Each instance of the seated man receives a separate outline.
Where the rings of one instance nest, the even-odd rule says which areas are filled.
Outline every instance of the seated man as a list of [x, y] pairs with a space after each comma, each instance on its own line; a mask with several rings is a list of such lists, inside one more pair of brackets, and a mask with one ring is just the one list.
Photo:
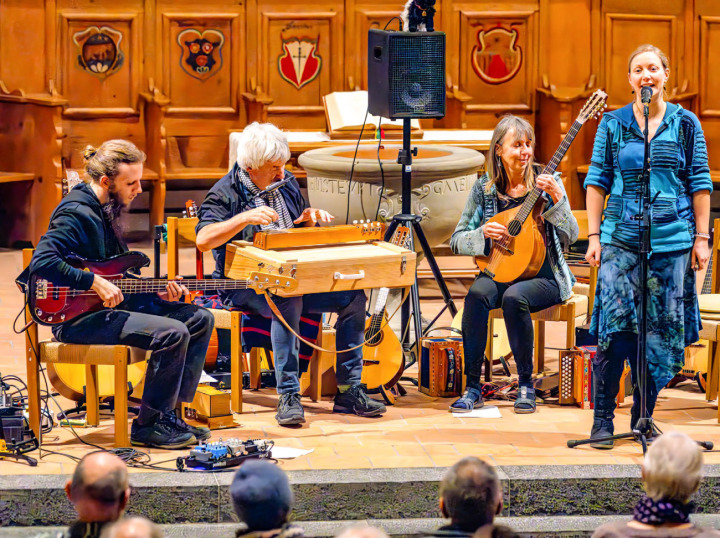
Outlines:
[[126, 296], [112, 281], [92, 272], [76, 268], [67, 263], [70, 258], [79, 257], [89, 260], [100, 260], [122, 254], [128, 250], [122, 235], [121, 214], [142, 190], [140, 182], [145, 154], [131, 143], [123, 140], [109, 140], [97, 148], [88, 147], [84, 152], [87, 182], [78, 185], [65, 197], [52, 214], [48, 230], [39, 242], [29, 267], [29, 274], [35, 274], [58, 286], [67, 286], [75, 290], [93, 290], [103, 302], [104, 309], [82, 314], [53, 327], [53, 335], [61, 342], [80, 344], [120, 344], [150, 350], [140, 411], [132, 424], [131, 441], [133, 445], [172, 449], [182, 448], [210, 437], [210, 429], [192, 427], [184, 422], [176, 411], [182, 402], [192, 402], [201, 375], [214, 322], [213, 314], [197, 306], [177, 301], [188, 290], [176, 282], [169, 282], [164, 293], [139, 293]]
[[[233, 240], [251, 240], [257, 231], [315, 225], [318, 221], [329, 222], [334, 218], [326, 211], [308, 207], [293, 176], [283, 168], [291, 156], [286, 136], [274, 125], [253, 123], [244, 129], [239, 145], [237, 160], [231, 171], [213, 186], [199, 209], [199, 222], [197, 226], [197, 247], [203, 251], [212, 249], [217, 265], [212, 277], [224, 278], [226, 244]], [[362, 290], [307, 295], [288, 298], [274, 297], [274, 301], [285, 320], [298, 333], [301, 313], [337, 312], [338, 316], [336, 328], [337, 349], [342, 350], [357, 346], [363, 342], [366, 298]], [[271, 337], [279, 397], [276, 419], [282, 425], [305, 423], [304, 412], [300, 402], [298, 340], [273, 314]], [[362, 366], [362, 347], [337, 355], [337, 373], [338, 390], [333, 411], [375, 417], [385, 412], [385, 405], [368, 397], [360, 385]], [[267, 317], [271, 317], [271, 311], [264, 297], [251, 290], [220, 292], [225, 303]], [[270, 192], [263, 192], [269, 185], [278, 180], [288, 180], [283, 186]]]

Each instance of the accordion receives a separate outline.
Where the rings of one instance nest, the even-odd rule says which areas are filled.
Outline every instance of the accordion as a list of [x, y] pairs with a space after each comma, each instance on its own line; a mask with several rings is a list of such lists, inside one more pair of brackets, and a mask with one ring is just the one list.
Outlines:
[[435, 397], [457, 397], [462, 394], [463, 384], [463, 345], [461, 337], [423, 337], [421, 341], [421, 352], [418, 376], [418, 388], [420, 392]]
[[[570, 350], [560, 350], [559, 373], [559, 404], [564, 405], [575, 405], [583, 409], [594, 409], [593, 398], [593, 359], [597, 351], [597, 346], [580, 346]], [[620, 381], [620, 387], [617, 399], [618, 404], [622, 403], [626, 394], [632, 394], [632, 387], [628, 387], [630, 379], [630, 367], [626, 361]]]

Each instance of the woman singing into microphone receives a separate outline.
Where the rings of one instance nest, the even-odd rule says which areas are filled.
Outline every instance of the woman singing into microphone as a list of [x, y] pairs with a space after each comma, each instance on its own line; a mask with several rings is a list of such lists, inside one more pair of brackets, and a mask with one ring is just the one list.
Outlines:
[[[638, 257], [639, 224], [635, 218], [638, 214], [644, 151], [643, 88], [650, 88], [648, 127], [650, 171], [649, 176], [651, 249], [648, 270], [646, 403], [648, 414], [652, 416], [658, 393], [683, 366], [685, 346], [697, 341], [701, 325], [695, 286], [695, 271], [706, 267], [708, 257], [710, 193], [712, 189], [705, 139], [699, 121], [693, 113], [664, 100], [664, 88], [670, 73], [667, 56], [654, 45], [642, 45], [631, 54], [628, 63], [628, 80], [635, 98], [630, 104], [604, 115], [597, 132], [590, 169], [585, 181], [589, 234], [589, 245], [586, 258], [591, 265], [600, 266], [591, 329], [598, 337], [598, 351], [593, 364], [594, 421], [590, 437], [596, 439], [614, 434], [613, 418], [624, 359], [630, 360], [635, 388], [631, 413], [631, 429], [635, 428], [640, 415], [640, 393], [638, 389], [637, 336], [642, 285]], [[611, 440], [591, 444], [596, 448], [613, 448]]]

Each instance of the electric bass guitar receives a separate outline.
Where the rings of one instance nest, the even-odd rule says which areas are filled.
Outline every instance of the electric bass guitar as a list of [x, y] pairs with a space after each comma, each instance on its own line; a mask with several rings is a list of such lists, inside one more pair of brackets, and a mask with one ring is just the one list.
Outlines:
[[[493, 240], [489, 256], [476, 256], [476, 262], [482, 272], [498, 282], [504, 283], [532, 278], [537, 275], [545, 260], [546, 246], [540, 228], [543, 190], [536, 186], [526, 197], [521, 205], [494, 215], [489, 221], [502, 224], [508, 229], [508, 235], [501, 240]], [[605, 106], [607, 94], [598, 89], [587, 101], [550, 161], [544, 169], [542, 174], [553, 174], [577, 134], [585, 122], [591, 118], [599, 116]]]
[[[33, 320], [39, 324], [51, 326], [71, 320], [80, 315], [103, 309], [103, 302], [93, 290], [74, 290], [65, 286], [58, 286], [36, 275], [30, 275], [26, 288], [27, 298]], [[156, 293], [165, 291], [169, 281], [165, 279], [130, 278], [125, 276], [128, 272], [137, 270], [150, 264], [149, 258], [144, 253], [131, 251], [104, 260], [94, 261], [78, 258], [67, 260], [68, 264], [76, 268], [89, 271], [102, 276], [110, 281], [120, 289], [124, 295], [140, 293]], [[190, 290], [253, 289], [259, 294], [265, 290], [281, 288], [290, 291], [297, 287], [297, 281], [293, 278], [253, 271], [246, 280], [206, 279], [184, 279], [179, 282]]]
[[[404, 358], [402, 346], [395, 333], [386, 322], [386, 315], [385, 308], [388, 296], [389, 288], [381, 288], [378, 293], [373, 314], [366, 323], [364, 336], [366, 341], [363, 350], [363, 367], [361, 381], [370, 389], [381, 388], [390, 389], [400, 378], [404, 370]], [[390, 243], [394, 245], [406, 248], [409, 240], [409, 228], [400, 225], [396, 230]]]

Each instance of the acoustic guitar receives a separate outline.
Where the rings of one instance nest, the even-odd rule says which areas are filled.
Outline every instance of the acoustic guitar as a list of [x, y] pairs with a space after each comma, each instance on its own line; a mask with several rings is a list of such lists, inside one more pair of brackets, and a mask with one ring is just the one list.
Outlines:
[[[361, 382], [371, 389], [383, 387], [388, 390], [399, 380], [404, 370], [404, 358], [402, 346], [395, 333], [386, 322], [386, 305], [389, 288], [380, 288], [375, 305], [374, 313], [366, 323], [364, 338], [366, 343], [363, 348], [363, 366]], [[409, 241], [409, 228], [400, 225], [396, 230], [390, 243], [394, 245], [406, 248]]]
[[[493, 240], [489, 256], [476, 256], [476, 262], [482, 272], [498, 282], [505, 283], [532, 278], [537, 275], [545, 260], [546, 246], [541, 232], [542, 190], [536, 186], [526, 197], [521, 205], [494, 215], [488, 222], [497, 222], [507, 227], [508, 235], [501, 240]], [[598, 89], [587, 101], [550, 161], [544, 169], [542, 174], [553, 174], [579, 131], [586, 121], [593, 117], [598, 117], [606, 105], [607, 94]]]

